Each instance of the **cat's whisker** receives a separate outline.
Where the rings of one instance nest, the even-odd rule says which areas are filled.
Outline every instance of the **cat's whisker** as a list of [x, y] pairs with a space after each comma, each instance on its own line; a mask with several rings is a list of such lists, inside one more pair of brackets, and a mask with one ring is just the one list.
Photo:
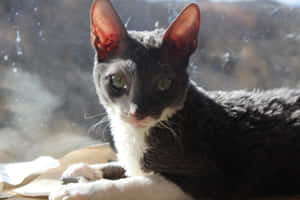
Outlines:
[[169, 124], [168, 125], [167, 121], [161, 121], [160, 120], [159, 125], [161, 125], [161, 128], [164, 128], [170, 131], [172, 134], [175, 140], [176, 139], [177, 140], [178, 139], [178, 135], [176, 133], [173, 128], [171, 128]]
[[87, 119], [93, 119], [97, 117], [104, 116], [108, 113], [105, 112], [101, 112], [103, 113], [93, 114], [95, 115], [89, 115], [85, 113], [84, 112], [84, 117], [85, 121]]
[[174, 122], [169, 120], [165, 120], [164, 122], [170, 126], [172, 125], [176, 125], [175, 124]]
[[169, 130], [174, 138], [175, 142], [177, 143], [181, 150], [182, 152], [183, 150], [183, 145], [181, 140], [179, 136], [174, 129], [174, 128], [171, 127], [171, 124], [176, 124], [173, 122], [168, 120], [164, 120], [164, 121], [159, 122], [159, 125], [161, 125], [161, 127], [166, 129]]
[[98, 127], [103, 124], [105, 123], [110, 124], [108, 123], [109, 121], [109, 120], [107, 116], [104, 117], [99, 121], [93, 125], [88, 129], [88, 133], [90, 134], [92, 132]]
[[110, 123], [107, 123], [103, 129], [102, 128], [102, 133], [105, 137], [105, 134], [106, 130], [110, 127]]

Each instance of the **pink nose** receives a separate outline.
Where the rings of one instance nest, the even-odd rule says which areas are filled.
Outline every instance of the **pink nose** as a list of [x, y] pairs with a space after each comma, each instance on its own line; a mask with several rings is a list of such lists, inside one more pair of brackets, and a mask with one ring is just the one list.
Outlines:
[[142, 121], [146, 118], [143, 116], [139, 116], [135, 114], [129, 114], [130, 119], [134, 122], [137, 123], [143, 122]]

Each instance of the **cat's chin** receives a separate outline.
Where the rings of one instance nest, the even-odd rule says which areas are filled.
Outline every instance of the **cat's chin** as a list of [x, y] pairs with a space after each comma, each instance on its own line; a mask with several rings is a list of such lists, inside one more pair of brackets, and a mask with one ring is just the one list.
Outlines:
[[141, 129], [148, 129], [151, 127], [149, 125], [139, 124], [131, 123], [130, 125], [134, 127], [134, 128]]
[[145, 129], [143, 130], [149, 129], [153, 126], [155, 125], [155, 120], [153, 120], [149, 117], [145, 118], [147, 119], [141, 120], [136, 120], [131, 118], [125, 117], [121, 117], [121, 121], [125, 123], [126, 125], [136, 129], [142, 129], [140, 130]]
[[167, 120], [174, 115], [181, 107], [176, 107], [178, 108], [166, 108], [162, 113], [158, 119], [157, 119], [153, 117], [149, 116], [142, 120], [136, 120], [135, 118], [129, 117], [126, 115], [120, 115], [120, 120], [126, 124], [126, 125], [136, 129], [145, 130], [147, 130], [158, 125], [161, 126], [161, 122], [169, 121]]

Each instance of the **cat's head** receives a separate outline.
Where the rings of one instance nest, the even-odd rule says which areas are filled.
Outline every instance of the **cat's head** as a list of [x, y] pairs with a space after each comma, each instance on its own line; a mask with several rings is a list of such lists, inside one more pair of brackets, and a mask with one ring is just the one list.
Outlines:
[[126, 31], [119, 17], [108, 0], [95, 0], [91, 9], [91, 42], [96, 51], [94, 73], [94, 80], [99, 98], [111, 118], [117, 118], [130, 126], [137, 128], [148, 128], [154, 125], [161, 120], [165, 120], [183, 106], [188, 83], [187, 67], [190, 55], [193, 53], [197, 46], [197, 40], [200, 23], [200, 12], [197, 4], [192, 4], [185, 8], [173, 23], [169, 27], [162, 37], [160, 46], [153, 46], [141, 43]]

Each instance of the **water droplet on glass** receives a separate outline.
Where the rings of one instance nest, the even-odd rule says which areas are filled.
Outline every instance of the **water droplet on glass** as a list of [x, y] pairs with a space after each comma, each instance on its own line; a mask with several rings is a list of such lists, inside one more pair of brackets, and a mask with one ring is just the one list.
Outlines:
[[19, 72], [17, 71], [19, 70], [15, 67], [11, 70], [15, 73]]
[[132, 18], [133, 17], [129, 16], [126, 21], [124, 25], [126, 29], [128, 26], [128, 25], [130, 22]]
[[16, 32], [16, 41], [17, 43], [21, 42], [21, 40], [20, 31], [18, 29]]
[[5, 60], [3, 61], [7, 61], [9, 57], [8, 55], [4, 55], [3, 59]]
[[230, 52], [226, 52], [225, 54], [224, 52], [223, 58], [225, 63], [228, 63], [230, 60], [230, 56], [231, 56]]
[[20, 42], [22, 41], [20, 34], [20, 31], [18, 30], [16, 30], [16, 45], [17, 55], [19, 56], [23, 55], [23, 52], [20, 46]]
[[42, 37], [43, 35], [43, 31], [41, 31], [43, 30], [39, 31], [39, 36]]
[[230, 52], [225, 52], [227, 53], [224, 53], [223, 57], [225, 58], [223, 59], [228, 59], [230, 56]]
[[20, 47], [17, 47], [17, 55], [19, 56], [23, 55], [23, 53]]

